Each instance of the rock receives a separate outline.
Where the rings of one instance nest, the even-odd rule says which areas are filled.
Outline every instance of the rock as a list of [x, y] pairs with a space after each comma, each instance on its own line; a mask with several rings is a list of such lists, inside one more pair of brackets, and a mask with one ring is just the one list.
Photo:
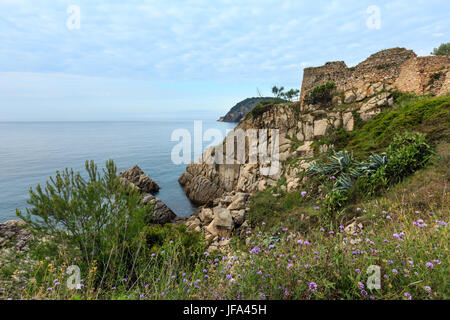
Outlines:
[[209, 252], [207, 253], [211, 253], [214, 252], [218, 250], [218, 247], [216, 245], [213, 245], [209, 246], [207, 250]]
[[379, 108], [377, 108], [360, 114], [360, 118], [364, 121], [368, 121], [373, 118], [373, 117], [381, 112], [381, 109]]
[[230, 205], [229, 205], [227, 209], [230, 210], [238, 210], [242, 209], [246, 207], [246, 203], [248, 199], [249, 195], [245, 193], [239, 193], [232, 197], [232, 201]]
[[215, 207], [213, 210], [214, 214], [214, 220], [213, 220], [215, 227], [231, 230], [233, 226], [233, 221], [232, 216], [230, 210], [223, 208], [219, 207]]
[[262, 179], [260, 180], [259, 180], [257, 188], [258, 191], [262, 191], [266, 189], [267, 187], [267, 181], [266, 179]]
[[356, 221], [348, 225], [344, 228], [344, 232], [349, 235], [354, 235], [352, 234], [359, 233], [363, 228], [363, 227], [362, 223], [357, 223]]
[[141, 193], [154, 193], [158, 192], [160, 188], [156, 182], [155, 182], [138, 167], [140, 166], [135, 166], [131, 168], [120, 174], [121, 180], [123, 184], [127, 183], [134, 187], [138, 188]]
[[[182, 174], [179, 179], [179, 183], [184, 187], [186, 194], [191, 201], [196, 204], [206, 204], [210, 203], [219, 196], [223, 194], [223, 190], [203, 175], [199, 175], [193, 176], [189, 174]], [[191, 181], [188, 179], [192, 177]]]
[[186, 224], [186, 225], [189, 231], [190, 230], [195, 230], [196, 228], [200, 228], [201, 224], [201, 221], [197, 218], [196, 218], [192, 221], [188, 221]]
[[345, 93], [344, 103], [348, 104], [353, 103], [356, 99], [356, 95], [351, 91], [349, 91]]
[[320, 120], [314, 121], [314, 136], [316, 137], [321, 136], [325, 136], [327, 132], [328, 126], [328, 121], [327, 119], [324, 119]]
[[[221, 237], [226, 237], [230, 236], [230, 230], [224, 228], [220, 228], [215, 225], [215, 221], [213, 220], [205, 229], [206, 232], [213, 236], [211, 239], [212, 239], [217, 236], [218, 237], [223, 238]], [[207, 233], [206, 237], [204, 238], [208, 241], [209, 238]]]
[[211, 243], [216, 236], [216, 235], [211, 233], [207, 233], [205, 236], [205, 241], [209, 244]]
[[304, 140], [313, 140], [314, 136], [314, 126], [308, 123], [305, 124], [304, 133]]
[[229, 245], [230, 241], [230, 239], [226, 239], [219, 241], [218, 244], [219, 247], [225, 247]]
[[299, 178], [295, 178], [293, 179], [288, 181], [287, 186], [287, 192], [292, 192], [296, 191], [299, 187], [300, 180]]
[[151, 221], [152, 223], [163, 224], [171, 222], [175, 220], [176, 216], [176, 214], [168, 207], [164, 203], [162, 200], [150, 194], [148, 194], [144, 196], [143, 200], [143, 204], [146, 205], [149, 203], [153, 203], [153, 213]]
[[296, 152], [297, 156], [302, 157], [310, 157], [314, 155], [314, 150], [311, 146], [313, 142], [314, 141], [305, 141], [303, 145], [297, 148]]
[[200, 220], [205, 224], [209, 224], [213, 219], [214, 217], [212, 209], [207, 208], [203, 208], [200, 213], [199, 216]]
[[231, 212], [232, 216], [233, 219], [235, 224], [239, 226], [242, 225], [246, 218], [246, 210], [244, 209], [240, 210], [236, 210]]
[[348, 112], [343, 114], [343, 124], [346, 131], [353, 131], [354, 129], [354, 118], [351, 112]]

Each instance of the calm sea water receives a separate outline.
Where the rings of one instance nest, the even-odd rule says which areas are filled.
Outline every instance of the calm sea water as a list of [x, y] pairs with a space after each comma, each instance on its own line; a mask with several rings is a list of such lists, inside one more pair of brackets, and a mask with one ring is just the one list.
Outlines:
[[[186, 197], [177, 180], [180, 175], [185, 169], [186, 165], [174, 165], [171, 160], [171, 150], [178, 142], [170, 142], [172, 131], [179, 128], [188, 129], [193, 137], [194, 121], [184, 121], [158, 122], [42, 122], [0, 123], [0, 222], [16, 218], [15, 212], [16, 208], [22, 210], [26, 209], [30, 186], [34, 188], [37, 184], [43, 184], [58, 170], [70, 168], [83, 173], [85, 160], [93, 160], [102, 168], [108, 159], [114, 159], [119, 171], [123, 171], [137, 164], [153, 179], [160, 185], [161, 189], [157, 195], [179, 216], [186, 216], [192, 213], [195, 208]], [[225, 136], [226, 129], [232, 129], [234, 124], [223, 123], [212, 121], [203, 121], [203, 131], [212, 128], [220, 129]]]

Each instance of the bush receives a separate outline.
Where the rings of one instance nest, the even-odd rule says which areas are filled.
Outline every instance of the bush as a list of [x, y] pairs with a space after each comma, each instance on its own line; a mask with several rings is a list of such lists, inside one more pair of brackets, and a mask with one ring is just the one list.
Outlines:
[[427, 143], [424, 135], [416, 132], [407, 132], [401, 135], [397, 134], [388, 148], [386, 156], [387, 162], [380, 162], [376, 172], [372, 169], [370, 174], [360, 177], [356, 184], [356, 189], [359, 193], [369, 195], [369, 196], [378, 194], [389, 186], [399, 182], [416, 171], [426, 166], [430, 160], [433, 153], [432, 148]]
[[[92, 285], [98, 288], [115, 285], [123, 279], [138, 280], [151, 266], [154, 273], [157, 267], [164, 271], [168, 266], [155, 264], [155, 260], [149, 259], [157, 252], [177, 247], [171, 263], [177, 265], [189, 265], [203, 253], [205, 248], [200, 234], [187, 232], [184, 226], [153, 226], [149, 224], [153, 209], [150, 205], [143, 205], [138, 191], [122, 184], [113, 161], [108, 161], [102, 175], [93, 162], [86, 162], [87, 180], [79, 174], [67, 169], [63, 173], [57, 172], [56, 177], [48, 181], [44, 190], [39, 184], [35, 191], [30, 190], [30, 208], [25, 216], [18, 210], [17, 215], [27, 222], [39, 239], [48, 239], [48, 241], [40, 241], [33, 252], [37, 260], [44, 259], [60, 265], [78, 265], [84, 275], [89, 274], [93, 279]], [[45, 282], [45, 273], [37, 272], [37, 278]]]
[[431, 146], [427, 143], [424, 135], [416, 132], [407, 132], [404, 134], [395, 136], [387, 151], [389, 157], [389, 161], [386, 166], [385, 174], [391, 183], [398, 183], [405, 177], [426, 166], [433, 154]]
[[[377, 194], [386, 189], [390, 185], [398, 183], [405, 177], [424, 167], [430, 159], [433, 153], [432, 149], [425, 139], [425, 135], [415, 132], [407, 132], [402, 135], [396, 135], [388, 148], [386, 153], [378, 154], [373, 154], [364, 162], [360, 162], [354, 159], [352, 154], [345, 150], [336, 152], [328, 158], [327, 162], [319, 164], [315, 162], [311, 164], [308, 170], [309, 175], [321, 178], [322, 189], [325, 193], [324, 205], [327, 213], [330, 214], [342, 208], [349, 199], [348, 194], [351, 191], [353, 195], [372, 196]], [[332, 186], [330, 186], [330, 180], [334, 181]]]
[[333, 82], [328, 82], [324, 84], [314, 87], [305, 97], [305, 102], [308, 104], [323, 104], [328, 103], [332, 100], [333, 94], [336, 88], [336, 84]]
[[323, 206], [326, 212], [329, 217], [333, 217], [334, 213], [335, 213], [342, 209], [347, 203], [349, 199], [347, 192], [343, 190], [332, 190], [331, 192], [327, 193], [323, 202]]
[[450, 43], [442, 43], [438, 48], [434, 48], [432, 53], [431, 54], [438, 56], [450, 55]]
[[132, 276], [138, 257], [144, 257], [148, 248], [145, 235], [148, 231], [148, 224], [152, 211], [151, 207], [142, 205], [138, 191], [132, 189], [128, 186], [123, 186], [117, 176], [117, 169], [112, 160], [108, 161], [102, 175], [95, 164], [91, 161], [86, 163], [87, 179], [83, 178], [80, 173], [67, 169], [61, 173], [57, 172], [55, 178], [51, 177], [44, 190], [38, 184], [36, 191], [30, 190], [29, 208], [25, 217], [19, 210], [16, 214], [29, 224], [38, 237], [50, 239], [46, 246], [56, 248], [55, 255], [61, 251], [86, 268], [95, 264], [102, 275], [112, 278], [127, 277]]

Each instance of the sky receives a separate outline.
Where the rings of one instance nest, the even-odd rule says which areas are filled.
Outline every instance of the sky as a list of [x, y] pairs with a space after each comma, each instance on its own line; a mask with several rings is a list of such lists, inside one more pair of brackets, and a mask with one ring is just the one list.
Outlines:
[[173, 1], [169, 0], [84, 0], [0, 0], [0, 121], [98, 121], [182, 119], [216, 119], [241, 100], [261, 94], [269, 97], [273, 85], [300, 89], [304, 68], [321, 65], [328, 61], [345, 61], [349, 67], [355, 65], [377, 51], [393, 47], [405, 47], [413, 50], [419, 55], [428, 55], [434, 47], [449, 41], [450, 21], [450, 1], [424, 0], [356, 1], [202, 0]]

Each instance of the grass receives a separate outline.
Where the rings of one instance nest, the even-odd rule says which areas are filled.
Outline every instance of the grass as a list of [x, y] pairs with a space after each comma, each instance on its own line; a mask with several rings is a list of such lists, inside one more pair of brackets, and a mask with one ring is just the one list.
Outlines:
[[368, 122], [359, 124], [354, 132], [345, 132], [341, 130], [336, 132], [329, 142], [335, 144], [337, 148], [342, 149], [353, 150], [355, 155], [362, 157], [374, 152], [379, 152], [385, 149], [389, 144], [395, 133], [411, 130], [417, 131], [426, 134], [428, 139], [431, 143], [435, 143], [441, 140], [448, 139], [449, 135], [450, 119], [450, 96], [442, 97], [415, 97], [407, 96], [407, 98], [399, 101], [394, 108], [385, 110]]
[[[426, 98], [408, 97], [408, 101], [400, 99], [395, 109], [385, 111], [347, 136], [341, 131], [343, 141], [348, 138], [347, 145], [361, 150], [361, 154], [386, 149], [394, 132], [413, 129], [427, 133], [436, 152], [428, 166], [415, 172], [377, 197], [356, 197], [332, 219], [324, 219], [321, 206], [324, 196], [318, 189], [321, 183], [312, 177], [296, 192], [286, 193], [278, 185], [256, 194], [252, 199], [249, 214], [250, 226], [244, 239], [233, 238], [230, 252], [189, 255], [190, 248], [199, 248], [198, 239], [193, 239], [182, 230], [154, 230], [152, 243], [157, 243], [148, 259], [139, 264], [139, 269], [132, 273], [138, 277], [118, 279], [99, 286], [100, 269], [95, 260], [81, 270], [82, 287], [71, 291], [66, 284], [70, 277], [66, 272], [68, 266], [80, 263], [72, 251], [60, 249], [57, 255], [49, 255], [45, 249], [18, 254], [11, 250], [0, 255], [0, 297], [4, 299], [110, 299], [114, 300], [133, 299], [149, 300], [156, 299], [362, 299], [449, 299], [448, 274], [450, 260], [448, 254], [448, 223], [450, 207], [448, 188], [450, 177], [450, 146], [448, 132], [450, 97]], [[380, 289], [369, 288], [373, 267], [380, 272]], [[361, 223], [363, 228], [353, 233], [343, 229], [352, 222]]]

